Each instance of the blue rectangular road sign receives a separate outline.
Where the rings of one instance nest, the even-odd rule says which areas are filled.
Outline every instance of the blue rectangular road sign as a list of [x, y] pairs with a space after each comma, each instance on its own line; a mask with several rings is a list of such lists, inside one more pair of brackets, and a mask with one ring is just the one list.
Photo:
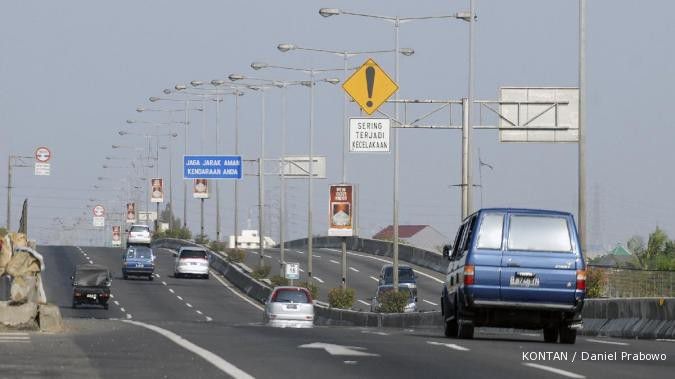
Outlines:
[[184, 164], [184, 179], [242, 179], [242, 160], [241, 156], [224, 156], [220, 155], [216, 156], [198, 155], [185, 155], [183, 160]]

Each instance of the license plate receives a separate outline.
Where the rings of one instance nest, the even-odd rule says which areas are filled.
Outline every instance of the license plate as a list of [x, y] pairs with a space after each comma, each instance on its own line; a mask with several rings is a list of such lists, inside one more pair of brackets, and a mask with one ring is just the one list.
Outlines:
[[288, 304], [290, 305], [286, 305], [286, 309], [297, 309], [297, 305], [295, 304]]
[[137, 263], [136, 266], [138, 268], [142, 268], [145, 266], [141, 263]]
[[97, 295], [95, 294], [87, 294], [86, 297], [92, 299], [96, 300], [97, 299]]
[[540, 285], [540, 281], [538, 277], [521, 277], [511, 276], [510, 281], [510, 286], [515, 287], [539, 287]]

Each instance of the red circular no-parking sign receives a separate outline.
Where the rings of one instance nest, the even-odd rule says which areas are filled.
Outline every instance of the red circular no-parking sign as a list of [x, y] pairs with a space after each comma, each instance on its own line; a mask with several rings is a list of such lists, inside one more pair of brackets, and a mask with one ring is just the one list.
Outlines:
[[103, 206], [99, 205], [98, 205], [94, 207], [93, 212], [95, 216], [100, 217], [104, 215], [105, 210]]
[[42, 162], [47, 162], [51, 158], [51, 154], [50, 150], [46, 147], [38, 147], [35, 152], [35, 157], [37, 161]]

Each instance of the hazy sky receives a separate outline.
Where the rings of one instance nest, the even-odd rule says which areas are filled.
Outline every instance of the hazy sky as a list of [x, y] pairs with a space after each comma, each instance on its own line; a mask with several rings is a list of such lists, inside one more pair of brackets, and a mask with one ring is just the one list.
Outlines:
[[[137, 114], [136, 107], [182, 108], [181, 103], [149, 103], [148, 96], [162, 96], [162, 89], [193, 80], [225, 79], [231, 72], [288, 81], [306, 78], [301, 74], [273, 69], [254, 71], [249, 67], [252, 60], [297, 67], [342, 67], [341, 57], [301, 52], [280, 53], [276, 44], [288, 42], [306, 47], [345, 50], [393, 49], [393, 27], [387, 22], [343, 15], [326, 19], [317, 14], [320, 7], [339, 7], [351, 11], [404, 17], [449, 14], [468, 9], [468, 1], [141, 1], [94, 2], [81, 0], [3, 2], [0, 6], [0, 154], [4, 163], [10, 153], [31, 155], [37, 146], [47, 145], [53, 152], [51, 177], [35, 177], [31, 168], [15, 168], [11, 223], [17, 227], [21, 200], [30, 200], [30, 234], [42, 242], [57, 242], [68, 235], [54, 232], [55, 216], [71, 225], [83, 216], [77, 241], [88, 242], [91, 234], [91, 207], [100, 202], [110, 210], [121, 211], [128, 197], [124, 180], [133, 173], [128, 169], [101, 168], [103, 164], [126, 165], [129, 161], [104, 159], [108, 156], [135, 157], [134, 149], [111, 149], [111, 144], [146, 146], [144, 137], [118, 136], [118, 130], [152, 133], [154, 129], [125, 123], [125, 119], [168, 122], [168, 113]], [[588, 0], [588, 140], [587, 151], [589, 242], [605, 245], [627, 240], [633, 234], [647, 235], [657, 224], [675, 237], [675, 205], [671, 200], [674, 186], [672, 144], [675, 134], [670, 115], [670, 93], [675, 86], [674, 26], [670, 19], [675, 7], [672, 1], [641, 1]], [[475, 98], [496, 101], [499, 86], [577, 86], [578, 74], [578, 1], [476, 0]], [[474, 181], [478, 182], [478, 149], [483, 160], [495, 167], [482, 172], [483, 206], [542, 207], [577, 212], [577, 144], [499, 144], [497, 130], [473, 131]], [[400, 224], [429, 224], [451, 237], [460, 221], [459, 189], [461, 149], [460, 133], [455, 130], [402, 130], [400, 148], [401, 169]], [[405, 23], [400, 30], [400, 46], [415, 48], [414, 56], [400, 58], [400, 98], [459, 99], [467, 95], [468, 25], [456, 19]], [[358, 185], [360, 235], [368, 237], [392, 222], [393, 155], [348, 154], [347, 180]], [[328, 185], [340, 181], [342, 88], [327, 84], [316, 87], [315, 154], [327, 156], [328, 179], [316, 181], [314, 196], [314, 232], [326, 234]], [[309, 93], [306, 87], [288, 88], [288, 155], [308, 154]], [[241, 152], [245, 159], [257, 159], [260, 128], [260, 94], [250, 92], [240, 98]], [[302, 179], [288, 183], [289, 238], [307, 236], [307, 185]], [[280, 91], [270, 90], [267, 97], [266, 157], [280, 157]], [[257, 180], [249, 175], [242, 182], [240, 217], [245, 228], [249, 211], [256, 226]], [[183, 214], [180, 160], [183, 153], [183, 129], [172, 128], [181, 135], [173, 140], [174, 200], [179, 216]], [[221, 108], [221, 152], [233, 153], [233, 98], [228, 96]], [[266, 203], [272, 237], [278, 239], [278, 178], [268, 176]], [[230, 235], [233, 223], [232, 183], [222, 183], [223, 234]], [[215, 105], [208, 104], [204, 153], [215, 151]], [[202, 113], [191, 113], [190, 152], [197, 153], [201, 147]], [[215, 236], [215, 199], [206, 200], [207, 235]], [[189, 227], [195, 232], [199, 227], [198, 201], [189, 197]], [[372, 56], [393, 77], [393, 54]], [[5, 210], [7, 164], [0, 165], [2, 206]], [[431, 111], [427, 106], [409, 106], [408, 119]], [[168, 153], [161, 151], [160, 176], [168, 177]], [[480, 191], [475, 190], [474, 209], [480, 207]], [[358, 108], [350, 103], [347, 114], [358, 115]], [[351, 59], [353, 66], [364, 62], [366, 56]], [[434, 120], [447, 123], [447, 111]], [[393, 114], [391, 105], [382, 109]], [[116, 180], [96, 180], [100, 176]]]

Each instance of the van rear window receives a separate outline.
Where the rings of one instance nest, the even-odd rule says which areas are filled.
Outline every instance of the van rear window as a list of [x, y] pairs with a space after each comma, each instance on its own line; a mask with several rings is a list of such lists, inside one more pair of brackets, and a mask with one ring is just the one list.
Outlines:
[[535, 251], [571, 252], [572, 250], [570, 235], [566, 218], [551, 216], [538, 216], [512, 215], [510, 219], [508, 246], [508, 250]]

